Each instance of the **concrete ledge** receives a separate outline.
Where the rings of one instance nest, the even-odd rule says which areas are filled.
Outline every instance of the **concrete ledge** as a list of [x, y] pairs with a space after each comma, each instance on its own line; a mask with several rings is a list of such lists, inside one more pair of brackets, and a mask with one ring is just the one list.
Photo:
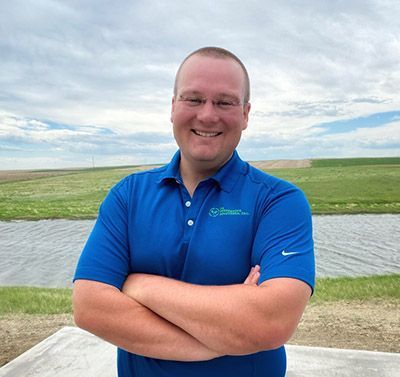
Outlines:
[[[116, 377], [116, 348], [108, 343], [87, 332], [75, 327], [65, 327], [1, 368], [0, 369], [0, 377], [109, 377]], [[396, 377], [400, 377], [400, 354], [365, 351], [287, 345], [288, 365], [287, 377]]]
[[83, 377], [114, 377], [117, 375], [116, 370], [116, 347], [87, 332], [76, 327], [65, 327], [60, 330], [7, 364], [0, 369], [0, 377]]
[[391, 353], [355, 350], [329, 348], [286, 345], [287, 357], [288, 360], [287, 377], [388, 377], [400, 377], [400, 354], [396, 353]]

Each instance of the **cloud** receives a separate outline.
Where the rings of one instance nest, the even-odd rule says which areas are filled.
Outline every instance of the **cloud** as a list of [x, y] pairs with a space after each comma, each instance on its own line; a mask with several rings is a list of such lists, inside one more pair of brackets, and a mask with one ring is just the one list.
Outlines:
[[239, 148], [242, 155], [248, 160], [265, 159], [283, 159], [287, 158], [296, 159], [326, 157], [337, 157], [378, 156], [398, 156], [400, 152], [400, 112], [370, 114], [369, 116], [315, 125], [311, 127], [292, 127], [288, 133], [288, 126], [284, 129], [274, 128], [268, 131], [245, 133]]
[[377, 113], [362, 117], [359, 117], [355, 119], [350, 119], [338, 120], [331, 122], [323, 123], [315, 126], [323, 132], [320, 133], [326, 133], [330, 134], [335, 133], [344, 133], [355, 130], [360, 129], [372, 128], [376, 128], [382, 125], [394, 122], [398, 122], [400, 119], [400, 111], [390, 111], [392, 112]]
[[[138, 132], [133, 132], [129, 134], [119, 134], [107, 128], [82, 125], [68, 125], [47, 121], [41, 121], [33, 119], [18, 118], [17, 116], [3, 113], [0, 117], [0, 156], [5, 154], [9, 157], [13, 155], [23, 157], [27, 154], [33, 154], [43, 160], [50, 154], [55, 154], [56, 158], [60, 156], [70, 157], [65, 160], [71, 163], [73, 159], [79, 162], [84, 158], [88, 159], [92, 156], [107, 165], [116, 160], [125, 164], [165, 162], [176, 149], [176, 145], [170, 132], [161, 133], [148, 131]], [[74, 162], [71, 166], [77, 166]], [[109, 160], [107, 163], [107, 155]]]
[[[240, 56], [249, 70], [252, 86], [252, 109], [249, 127], [243, 141], [243, 150], [250, 154], [252, 142], [257, 146], [252, 153], [252, 159], [268, 158], [267, 149], [272, 154], [307, 156], [307, 149], [315, 155], [329, 151], [341, 155], [347, 153], [338, 146], [328, 149], [306, 148], [299, 145], [308, 143], [322, 130], [331, 133], [334, 129], [352, 132], [362, 125], [351, 122], [379, 114], [398, 112], [400, 108], [400, 37], [400, 7], [397, 0], [350, 0], [346, 2], [320, 1], [306, 4], [302, 1], [263, 2], [258, 0], [193, 2], [189, 0], [140, 2], [80, 1], [16, 0], [0, 3], [0, 112], [9, 114], [7, 122], [3, 120], [0, 131], [2, 151], [13, 153], [13, 161], [19, 160], [17, 150], [35, 151], [43, 155], [55, 150], [71, 153], [67, 163], [74, 163], [74, 154], [84, 150], [105, 154], [104, 163], [140, 158], [152, 152], [154, 160], [168, 160], [165, 152], [173, 149], [169, 116], [174, 76], [179, 63], [188, 53], [201, 46], [212, 45], [226, 47]], [[374, 153], [399, 153], [389, 142], [376, 148]], [[284, 145], [295, 142], [298, 146], [297, 152]], [[357, 152], [363, 155], [371, 151], [360, 146]], [[66, 163], [57, 152], [61, 165]], [[20, 151], [21, 162], [27, 162]]]

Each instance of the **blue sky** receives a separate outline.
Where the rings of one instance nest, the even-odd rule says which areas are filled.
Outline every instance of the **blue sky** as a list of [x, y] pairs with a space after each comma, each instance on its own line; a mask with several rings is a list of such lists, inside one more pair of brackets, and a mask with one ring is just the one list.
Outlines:
[[238, 55], [248, 68], [252, 84], [250, 122], [238, 149], [242, 157], [248, 160], [375, 156], [400, 156], [400, 4], [397, 0], [301, 1], [200, 1], [183, 0], [150, 2], [91, 0], [83, 1], [15, 0], [0, 2], [0, 169], [31, 169], [91, 166], [94, 160], [96, 165], [120, 165], [168, 162], [176, 148], [170, 122], [170, 108], [174, 75], [181, 60], [193, 50], [208, 45], [225, 47]]

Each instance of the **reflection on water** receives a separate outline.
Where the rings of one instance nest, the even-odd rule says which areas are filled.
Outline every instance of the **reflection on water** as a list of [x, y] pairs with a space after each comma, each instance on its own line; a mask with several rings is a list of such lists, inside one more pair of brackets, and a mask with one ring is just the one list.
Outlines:
[[[0, 285], [24, 285], [58, 287], [69, 287], [73, 285], [71, 281], [77, 260], [86, 239], [93, 225], [93, 220], [44, 220], [35, 222], [29, 221], [0, 222]], [[318, 276], [352, 276], [394, 273], [400, 273], [400, 215], [337, 215], [333, 216], [314, 216], [314, 236]]]

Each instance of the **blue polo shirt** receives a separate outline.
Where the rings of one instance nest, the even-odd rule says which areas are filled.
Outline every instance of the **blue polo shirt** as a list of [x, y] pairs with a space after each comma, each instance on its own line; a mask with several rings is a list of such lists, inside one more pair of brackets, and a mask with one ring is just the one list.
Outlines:
[[[100, 208], [98, 218], [80, 257], [74, 279], [85, 279], [98, 281], [121, 288], [128, 274], [138, 272], [161, 275], [195, 284], [212, 285], [223, 285], [243, 283], [251, 267], [258, 263], [261, 267], [259, 283], [276, 277], [290, 277], [304, 281], [313, 289], [315, 276], [311, 216], [309, 206], [303, 193], [296, 186], [256, 169], [240, 159], [236, 151], [228, 162], [213, 176], [201, 182], [191, 198], [183, 184], [179, 171], [180, 154], [179, 150], [168, 165], [157, 169], [133, 174], [125, 178], [112, 188]], [[284, 346], [274, 350], [243, 356], [226, 356], [203, 362], [182, 362], [153, 359], [118, 350], [118, 368], [120, 376], [173, 377], [219, 377], [226, 375], [233, 377], [285, 376], [286, 360]]]

